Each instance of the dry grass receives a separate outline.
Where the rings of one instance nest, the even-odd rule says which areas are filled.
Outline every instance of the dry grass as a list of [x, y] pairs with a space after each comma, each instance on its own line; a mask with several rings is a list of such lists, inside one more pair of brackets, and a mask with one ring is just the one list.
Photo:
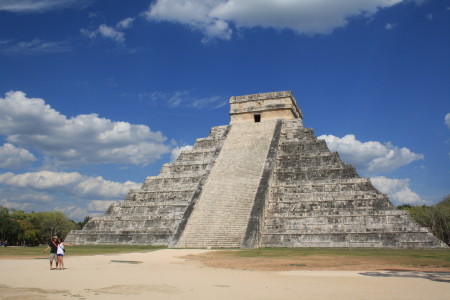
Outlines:
[[420, 250], [398, 249], [297, 249], [290, 249], [268, 249], [246, 250], [223, 250], [215, 251], [199, 255], [188, 256], [189, 259], [197, 261], [209, 267], [250, 270], [261, 270], [265, 271], [286, 270], [354, 270], [358, 271], [395, 270], [450, 272], [450, 250]]

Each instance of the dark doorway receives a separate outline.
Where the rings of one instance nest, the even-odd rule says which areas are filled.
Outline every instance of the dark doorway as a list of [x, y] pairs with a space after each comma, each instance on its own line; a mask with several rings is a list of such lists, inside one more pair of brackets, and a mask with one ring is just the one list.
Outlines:
[[261, 115], [259, 114], [255, 114], [254, 117], [254, 121], [256, 122], [260, 122], [261, 120]]

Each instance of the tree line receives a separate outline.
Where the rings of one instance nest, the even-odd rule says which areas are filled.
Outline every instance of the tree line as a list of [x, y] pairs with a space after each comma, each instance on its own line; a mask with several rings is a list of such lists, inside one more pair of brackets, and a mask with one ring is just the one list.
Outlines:
[[[63, 239], [71, 230], [81, 229], [88, 221], [90, 217], [85, 217], [84, 221], [78, 223], [69, 219], [60, 211], [26, 213], [19, 210], [10, 210], [0, 205], [0, 239], [3, 243], [7, 241], [8, 245], [31, 245], [46, 244], [53, 236], [57, 235]], [[415, 221], [422, 226], [427, 227], [432, 231], [434, 235], [450, 246], [450, 195], [448, 195], [440, 202], [431, 206], [424, 205], [420, 206], [404, 205], [398, 206], [398, 209], [407, 210]]]
[[434, 235], [443, 241], [448, 245], [450, 245], [450, 195], [447, 195], [442, 201], [432, 206], [428, 206], [424, 205], [420, 206], [402, 205], [397, 207], [400, 209], [409, 211], [410, 215], [416, 222], [422, 226], [427, 227], [431, 230]]
[[47, 244], [52, 237], [56, 235], [63, 238], [72, 230], [77, 229], [81, 229], [90, 218], [86, 216], [83, 222], [76, 222], [67, 218], [61, 211], [41, 212], [33, 212], [27, 213], [20, 210], [10, 210], [6, 207], [0, 206], [0, 243], [8, 245], [13, 245], [30, 246], [42, 244]]

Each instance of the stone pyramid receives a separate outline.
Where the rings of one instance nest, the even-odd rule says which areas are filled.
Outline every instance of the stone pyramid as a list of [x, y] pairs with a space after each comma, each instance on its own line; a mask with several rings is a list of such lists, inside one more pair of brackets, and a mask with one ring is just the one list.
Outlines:
[[208, 137], [197, 139], [192, 150], [182, 152], [176, 162], [163, 165], [159, 176], [149, 176], [139, 190], [131, 190], [125, 200], [110, 207], [103, 217], [92, 218], [82, 230], [72, 231], [65, 240], [78, 244], [126, 244], [165, 245], [176, 248], [240, 248], [275, 247], [447, 247], [427, 229], [416, 224], [406, 211], [397, 210], [386, 196], [373, 187], [369, 179], [360, 177], [353, 166], [344, 163], [336, 152], [330, 152], [324, 140], [318, 140], [312, 129], [303, 127], [302, 114], [291, 92], [284, 91], [234, 97], [230, 98], [231, 124], [212, 128]]

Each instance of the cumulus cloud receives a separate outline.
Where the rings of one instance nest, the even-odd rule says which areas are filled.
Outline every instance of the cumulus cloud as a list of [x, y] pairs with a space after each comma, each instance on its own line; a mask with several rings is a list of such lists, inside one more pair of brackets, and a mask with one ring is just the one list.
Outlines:
[[178, 158], [181, 152], [184, 151], [192, 150], [193, 148], [193, 146], [189, 145], [185, 145], [187, 146], [177, 147], [171, 151], [171, 162], [175, 162]]
[[51, 195], [44, 191], [40, 191], [21, 188], [17, 188], [0, 184], [0, 205], [8, 208], [13, 209], [33, 211], [41, 211], [43, 206], [51, 206], [51, 203], [56, 199]]
[[32, 162], [37, 160], [35, 156], [32, 153], [25, 149], [16, 147], [10, 143], [6, 143], [0, 147], [0, 168], [18, 168], [27, 166]]
[[16, 174], [9, 172], [0, 174], [0, 184], [15, 187], [43, 191], [56, 191], [68, 195], [74, 195], [82, 197], [88, 197], [119, 198], [125, 196], [130, 189], [136, 189], [141, 186], [134, 182], [128, 181], [124, 183], [115, 182], [103, 179], [101, 176], [95, 177], [84, 176], [77, 172], [62, 172], [40, 171], [38, 172], [31, 172], [20, 174]]
[[167, 139], [159, 132], [154, 132], [144, 125], [135, 125], [125, 122], [114, 122], [108, 119], [101, 118], [96, 114], [80, 115], [68, 118], [50, 107], [43, 99], [35, 98], [27, 98], [23, 92], [8, 92], [4, 99], [0, 98], [0, 134], [5, 135], [8, 142], [15, 145], [37, 150], [43, 153], [47, 161], [59, 166], [68, 166], [74, 164], [105, 164], [110, 163], [119, 164], [123, 163], [127, 164], [146, 165], [154, 161], [164, 154], [170, 152], [170, 147], [164, 144]]
[[131, 28], [134, 18], [127, 18], [117, 23], [116, 27], [112, 27], [105, 24], [101, 24], [96, 30], [81, 29], [80, 32], [84, 35], [93, 40], [97, 38], [97, 36], [117, 42], [119, 44], [123, 44], [125, 41], [125, 34], [122, 30]]
[[83, 220], [85, 216], [92, 215], [92, 213], [85, 209], [75, 206], [58, 206], [54, 208], [54, 211], [60, 211], [64, 213], [69, 219], [76, 220]]
[[188, 26], [194, 30], [198, 30], [204, 33], [206, 39], [217, 38], [227, 40], [231, 38], [233, 24], [235, 28], [245, 27], [249, 28], [258, 27], [281, 29], [289, 29], [301, 34], [313, 35], [330, 33], [337, 28], [346, 26], [350, 17], [361, 16], [365, 17], [375, 15], [379, 10], [410, 0], [343, 0], [339, 1], [321, 0], [312, 1], [308, 0], [287, 1], [271, 0], [248, 0], [244, 1], [236, 0], [157, 0], [150, 7], [146, 13], [147, 19], [151, 21], [164, 21], [180, 23]]
[[430, 204], [426, 201], [420, 198], [420, 196], [412, 191], [409, 186], [409, 179], [393, 179], [387, 178], [383, 176], [371, 177], [370, 179], [373, 185], [381, 192], [388, 195], [393, 204], [397, 206], [403, 204], [417, 205]]
[[[70, 218], [76, 220], [81, 220], [88, 215], [99, 215], [104, 212], [111, 203], [117, 201], [122, 200], [129, 190], [139, 188], [140, 184], [128, 181], [123, 183], [106, 180], [101, 177], [94, 177], [84, 176], [76, 172], [61, 172], [42, 171], [19, 174], [9, 173], [0, 173], [0, 205], [10, 208], [29, 211], [58, 210], [63, 212]], [[102, 200], [91, 200], [93, 199], [104, 199]]]
[[331, 135], [322, 135], [317, 138], [325, 140], [330, 150], [339, 152], [340, 156], [345, 162], [353, 165], [359, 170], [371, 172], [390, 171], [409, 164], [414, 161], [423, 159], [425, 157], [421, 154], [417, 154], [406, 148], [399, 148], [389, 143], [382, 144], [382, 143], [374, 141], [362, 142], [356, 139], [354, 135], [349, 134], [341, 138]]
[[117, 202], [118, 201], [110, 200], [92, 200], [88, 205], [88, 209], [91, 211], [104, 212], [108, 209], [110, 205]]
[[101, 24], [98, 29], [98, 33], [102, 36], [108, 39], [110, 39], [119, 43], [123, 43], [125, 40], [124, 33], [116, 30], [115, 29], [104, 24]]
[[122, 32], [117, 30], [112, 27], [108, 26], [105, 24], [101, 24], [98, 28], [97, 30], [91, 31], [84, 29], [81, 30], [81, 33], [93, 40], [99, 35], [104, 38], [114, 41], [120, 44], [124, 43], [125, 41], [125, 34]]
[[448, 127], [450, 130], [450, 113], [447, 113], [445, 117], [445, 123]]
[[31, 203], [27, 202], [25, 203], [14, 201], [9, 200], [4, 198], [0, 198], [0, 205], [9, 209], [23, 210], [22, 211], [33, 209], [32, 208]]
[[117, 28], [128, 29], [132, 27], [132, 24], [134, 20], [134, 18], [129, 17], [121, 21], [117, 24]]
[[6, 11], [20, 13], [37, 13], [44, 12], [49, 10], [58, 9], [64, 8], [76, 5], [81, 6], [85, 5], [88, 2], [85, 0], [2, 0], [0, 3], [0, 11]]

